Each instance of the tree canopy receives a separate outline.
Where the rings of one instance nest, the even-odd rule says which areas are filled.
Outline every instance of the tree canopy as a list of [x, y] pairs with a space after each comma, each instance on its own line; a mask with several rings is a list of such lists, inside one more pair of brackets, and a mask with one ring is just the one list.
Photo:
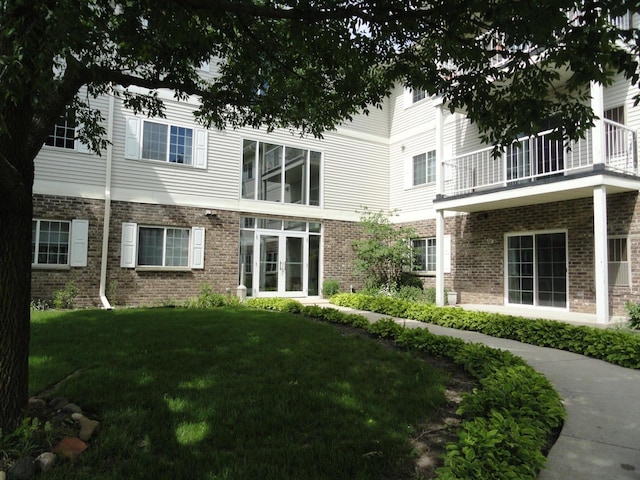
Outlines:
[[[0, 205], [0, 373], [0, 429], [16, 425], [25, 401], [29, 329], [30, 235], [34, 159], [58, 119], [71, 108], [81, 129], [78, 136], [97, 152], [105, 146], [100, 112], [92, 108], [92, 97], [106, 93], [121, 95], [132, 110], [154, 116], [163, 115], [163, 104], [157, 89], [171, 89], [179, 100], [193, 94], [202, 100], [196, 118], [207, 127], [267, 126], [319, 135], [360, 112], [380, 106], [394, 85], [402, 84], [442, 97], [447, 107], [464, 111], [489, 142], [507, 142], [521, 132], [534, 132], [541, 119], [560, 115], [565, 121], [564, 136], [575, 137], [594, 120], [588, 101], [590, 80], [608, 85], [618, 73], [638, 84], [638, 30], [611, 20], [639, 9], [631, 0], [111, 0], [0, 0], [0, 192], [4, 200]], [[214, 63], [218, 75], [206, 81], [197, 72], [202, 62]]]

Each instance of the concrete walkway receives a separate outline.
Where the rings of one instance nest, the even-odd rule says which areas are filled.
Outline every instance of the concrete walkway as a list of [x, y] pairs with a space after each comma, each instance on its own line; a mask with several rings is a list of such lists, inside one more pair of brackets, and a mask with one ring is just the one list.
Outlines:
[[[451, 336], [509, 351], [521, 357], [542, 374], [553, 384], [563, 399], [567, 417], [560, 436], [550, 452], [546, 466], [539, 476], [539, 480], [640, 480], [640, 371], [620, 367], [598, 360], [559, 350], [534, 346], [510, 340], [495, 338], [480, 333], [457, 330], [405, 319], [396, 320], [409, 328], [426, 328], [434, 334]], [[372, 322], [389, 316], [329, 305], [327, 302], [318, 301], [314, 303], [364, 315]]]

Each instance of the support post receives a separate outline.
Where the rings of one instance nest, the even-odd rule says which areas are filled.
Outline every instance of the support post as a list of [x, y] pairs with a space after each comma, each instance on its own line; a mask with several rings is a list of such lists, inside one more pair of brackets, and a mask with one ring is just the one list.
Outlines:
[[445, 306], [444, 281], [444, 210], [437, 210], [436, 213], [436, 287], [436, 306]]
[[590, 83], [591, 105], [592, 109], [597, 118], [594, 121], [594, 126], [592, 129], [592, 146], [593, 164], [605, 164], [605, 131], [603, 119], [604, 117], [604, 109], [603, 88], [602, 84], [593, 81]]
[[609, 323], [609, 295], [608, 272], [608, 250], [607, 227], [607, 202], [606, 188], [603, 184], [594, 188], [593, 195], [594, 239], [595, 264], [594, 267], [596, 298], [596, 319], [598, 323]]

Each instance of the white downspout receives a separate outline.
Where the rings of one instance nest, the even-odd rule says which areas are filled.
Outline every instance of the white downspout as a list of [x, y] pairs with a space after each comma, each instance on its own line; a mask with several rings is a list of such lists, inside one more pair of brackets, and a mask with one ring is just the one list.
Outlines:
[[106, 285], [108, 257], [108, 242], [110, 227], [111, 187], [112, 162], [113, 148], [112, 150], [113, 137], [114, 111], [115, 97], [112, 91], [109, 100], [109, 114], [107, 130], [107, 135], [108, 143], [106, 151], [105, 193], [105, 203], [103, 223], [102, 251], [99, 292], [100, 300], [104, 308], [108, 310], [113, 309], [106, 295]]

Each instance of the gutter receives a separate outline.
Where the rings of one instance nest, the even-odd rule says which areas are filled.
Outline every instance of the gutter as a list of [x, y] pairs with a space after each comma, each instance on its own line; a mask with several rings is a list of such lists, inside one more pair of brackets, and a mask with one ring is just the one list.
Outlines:
[[103, 307], [107, 310], [111, 310], [112, 306], [106, 296], [106, 287], [108, 255], [108, 242], [110, 227], [111, 193], [111, 184], [113, 147], [113, 133], [114, 113], [115, 97], [112, 91], [109, 100], [109, 114], [107, 130], [107, 138], [108, 142], [106, 154], [105, 191], [105, 202], [103, 224], [102, 251], [100, 276], [99, 297]]

